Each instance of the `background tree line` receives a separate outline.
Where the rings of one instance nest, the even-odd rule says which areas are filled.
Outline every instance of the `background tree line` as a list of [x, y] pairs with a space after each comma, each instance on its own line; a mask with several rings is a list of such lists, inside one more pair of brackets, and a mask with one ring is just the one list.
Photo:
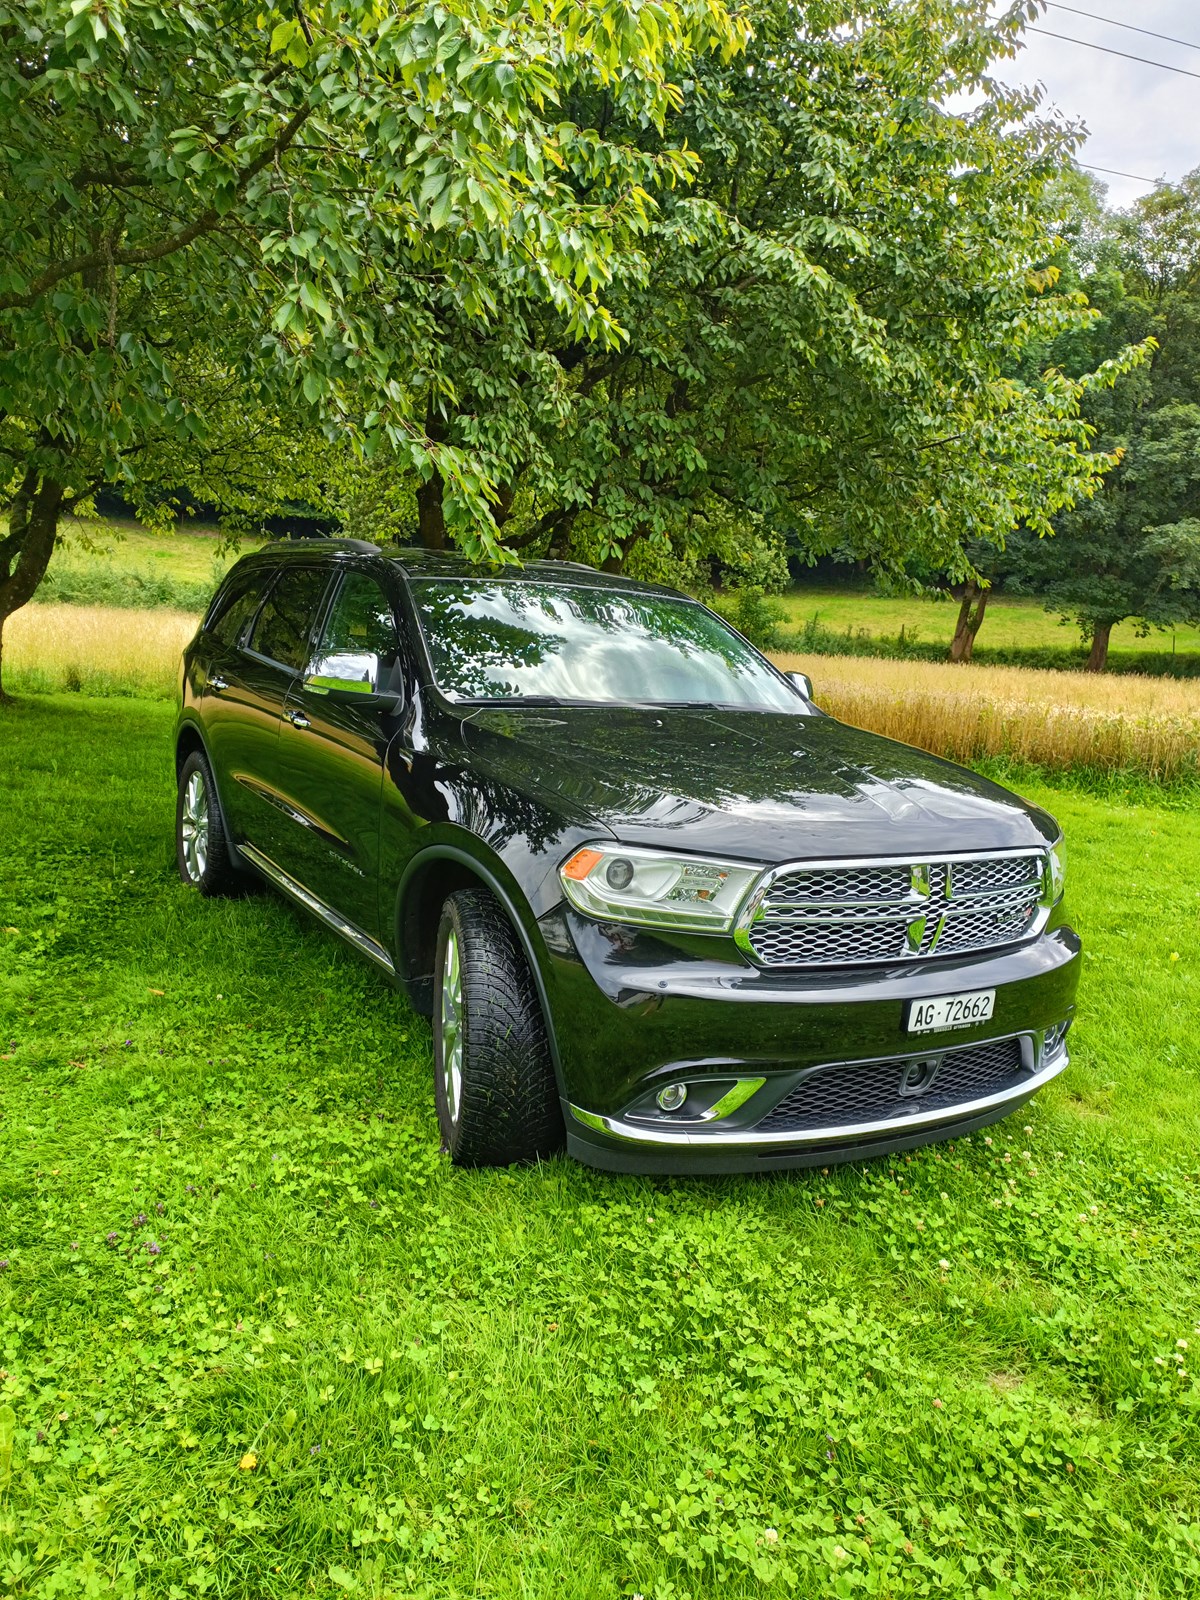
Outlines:
[[1176, 184], [1162, 184], [1124, 213], [1105, 208], [1102, 187], [1077, 172], [1064, 182], [1068, 213], [1060, 256], [1061, 286], [1083, 291], [1098, 315], [1086, 328], [1069, 330], [1027, 357], [1036, 370], [1051, 364], [1069, 374], [1084, 374], [1133, 343], [1150, 345], [1151, 356], [1109, 388], [1093, 387], [1083, 400], [1082, 412], [1095, 431], [1095, 448], [1118, 462], [1100, 492], [1055, 516], [1053, 539], [1024, 524], [1002, 543], [978, 539], [967, 547], [978, 573], [961, 586], [961, 609], [951, 651], [952, 659], [969, 659], [992, 586], [1040, 597], [1050, 610], [1077, 624], [1090, 644], [1087, 669], [1104, 670], [1112, 628], [1133, 618], [1141, 631], [1200, 620], [1200, 170]]
[[[456, 544], [480, 560], [550, 554], [694, 584], [718, 567], [752, 585], [779, 582], [787, 560], [843, 552], [902, 582], [924, 571], [970, 584], [1010, 539], [1088, 538], [1180, 444], [1153, 433], [1139, 458], [1125, 427], [1169, 348], [1125, 257], [1062, 177], [1079, 135], [988, 75], [1039, 7], [1024, 0], [992, 19], [985, 0], [755, 0], [735, 13], [718, 0], [682, 0], [633, 10], [615, 0], [451, 0], [400, 7], [374, 0], [266, 6], [255, 16], [226, 0], [195, 10], [136, 0], [0, 0], [0, 134], [9, 162], [0, 190], [0, 442], [11, 516], [0, 546], [0, 623], [36, 593], [65, 516], [115, 488], [152, 522], [174, 514], [170, 483], [219, 508], [234, 529], [297, 502], [354, 534]], [[1153, 525], [1178, 548], [1180, 518]], [[1110, 470], [1119, 493], [1091, 498]]]

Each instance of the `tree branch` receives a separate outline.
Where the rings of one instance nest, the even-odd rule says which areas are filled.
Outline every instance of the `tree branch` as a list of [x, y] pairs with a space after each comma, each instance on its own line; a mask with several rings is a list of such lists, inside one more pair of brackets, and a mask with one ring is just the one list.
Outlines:
[[[44, 292], [63, 279], [76, 273], [109, 266], [137, 266], [160, 260], [184, 248], [196, 239], [222, 225], [224, 217], [210, 206], [189, 224], [167, 238], [145, 246], [109, 253], [103, 250], [75, 256], [46, 269], [25, 292], [0, 296], [0, 311], [32, 307]], [[235, 186], [235, 193], [242, 193], [257, 174], [273, 163], [290, 144], [313, 110], [312, 106], [301, 106], [273, 141], [241, 174]]]

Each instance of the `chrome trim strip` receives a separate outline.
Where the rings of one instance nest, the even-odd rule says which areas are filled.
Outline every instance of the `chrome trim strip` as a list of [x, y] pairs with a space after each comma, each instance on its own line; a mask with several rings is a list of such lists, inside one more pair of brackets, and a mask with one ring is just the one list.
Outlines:
[[902, 1118], [812, 1130], [758, 1133], [754, 1129], [701, 1132], [650, 1128], [569, 1105], [570, 1113], [580, 1123], [620, 1142], [662, 1148], [683, 1148], [728, 1150], [839, 1144], [870, 1141], [887, 1136], [904, 1134], [976, 1117], [1022, 1101], [1061, 1073], [1070, 1062], [1065, 1046], [1015, 1088], [996, 1095]]
[[384, 947], [315, 896], [253, 845], [243, 844], [238, 847], [239, 853], [290, 897], [312, 913], [355, 948], [382, 967], [390, 975], [395, 976], [394, 964]]
[[730, 1115], [754, 1095], [766, 1082], [765, 1077], [760, 1076], [740, 1079], [699, 1119], [703, 1122], [715, 1121]]

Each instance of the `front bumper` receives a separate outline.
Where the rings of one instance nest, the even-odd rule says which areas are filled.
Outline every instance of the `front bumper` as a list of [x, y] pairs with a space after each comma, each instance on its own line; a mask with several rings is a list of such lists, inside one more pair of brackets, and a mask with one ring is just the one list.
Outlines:
[[[1080, 963], [1079, 939], [1062, 924], [1026, 944], [980, 956], [846, 970], [796, 973], [750, 967], [701, 940], [667, 941], [558, 911], [542, 921], [551, 963], [547, 975], [560, 1065], [569, 1152], [591, 1166], [643, 1173], [756, 1171], [860, 1159], [967, 1132], [1009, 1115], [1068, 1065], [1064, 1033], [1072, 1017]], [[989, 1022], [932, 1036], [906, 1032], [907, 1007], [916, 999], [995, 988], [995, 1011]], [[689, 1084], [688, 1104], [674, 1115], [658, 1111], [653, 1098], [666, 1082]], [[972, 1051], [987, 1052], [988, 1072], [971, 1074]], [[809, 1099], [825, 1108], [826, 1115], [806, 1114]]]
[[[915, 1102], [913, 1111], [872, 1121], [832, 1123], [824, 1127], [779, 1131], [753, 1126], [684, 1128], [651, 1127], [644, 1121], [601, 1116], [571, 1105], [567, 1147], [576, 1158], [595, 1167], [626, 1172], [709, 1174], [791, 1168], [861, 1160], [960, 1135], [999, 1121], [1028, 1101], [1035, 1092], [1067, 1068], [1069, 1058], [1064, 1041], [1047, 1048], [1044, 1034], [1020, 1037], [1021, 1051], [1036, 1063], [998, 1092], [930, 1110]], [[775, 1101], [788, 1098], [774, 1085], [767, 1091]], [[892, 1063], [900, 1074], [910, 1058], [899, 1058]], [[841, 1064], [869, 1067], [878, 1063]]]

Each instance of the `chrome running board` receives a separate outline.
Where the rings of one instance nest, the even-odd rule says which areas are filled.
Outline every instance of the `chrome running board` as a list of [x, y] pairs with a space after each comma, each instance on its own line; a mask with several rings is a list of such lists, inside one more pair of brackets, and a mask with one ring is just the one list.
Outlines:
[[314, 895], [253, 845], [243, 844], [237, 847], [239, 854], [293, 900], [312, 913], [348, 943], [382, 968], [391, 976], [396, 976], [394, 963], [383, 946]]

